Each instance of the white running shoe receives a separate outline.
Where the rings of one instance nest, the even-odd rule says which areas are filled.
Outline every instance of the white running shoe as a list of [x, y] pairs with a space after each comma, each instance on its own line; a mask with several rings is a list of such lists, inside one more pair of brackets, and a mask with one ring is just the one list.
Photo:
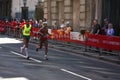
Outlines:
[[47, 55], [44, 55], [44, 59], [47, 60], [48, 60]]

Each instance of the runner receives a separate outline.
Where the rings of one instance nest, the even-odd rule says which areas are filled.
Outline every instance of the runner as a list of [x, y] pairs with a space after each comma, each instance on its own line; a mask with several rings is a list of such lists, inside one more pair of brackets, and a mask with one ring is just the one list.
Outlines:
[[48, 50], [48, 38], [47, 38], [49, 34], [48, 31], [47, 22], [43, 22], [43, 26], [39, 29], [38, 33], [40, 36], [40, 42], [38, 46], [36, 46], [36, 51], [38, 51], [38, 49], [41, 49], [44, 43], [45, 48], [45, 52], [44, 59], [47, 60], [48, 60], [47, 56]]
[[21, 49], [20, 52], [21, 53], [23, 53], [23, 49], [25, 49], [26, 57], [28, 59], [29, 59], [28, 50], [28, 45], [30, 37], [30, 33], [32, 30], [32, 26], [30, 24], [28, 20], [27, 20], [25, 25], [22, 27], [23, 33], [23, 37], [24, 43], [23, 47], [19, 48]]

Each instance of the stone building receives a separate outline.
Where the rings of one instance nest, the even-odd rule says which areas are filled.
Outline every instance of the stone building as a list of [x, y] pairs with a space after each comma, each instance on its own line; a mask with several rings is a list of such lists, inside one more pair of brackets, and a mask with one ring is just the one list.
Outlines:
[[[28, 10], [27, 14], [28, 12], [27, 17], [30, 18], [35, 18], [35, 9], [38, 2], [38, 0], [0, 0], [0, 5], [1, 3], [0, 8], [0, 17], [9, 18], [9, 17], [12, 18], [22, 18], [22, 15], [25, 15], [21, 13], [23, 13], [22, 10], [23, 6], [24, 7], [28, 8]], [[22, 1], [26, 1], [26, 3], [24, 6], [24, 2]]]
[[0, 1], [0, 18], [9, 17], [11, 14], [11, 9], [10, 11], [11, 5], [11, 0], [3, 0], [5, 1], [1, 0]]
[[51, 25], [53, 21], [57, 21], [59, 25], [61, 21], [62, 20], [66, 21], [70, 21], [70, 22], [74, 31], [80, 31], [81, 28], [87, 28], [91, 27], [93, 19], [98, 19], [98, 20], [101, 24], [103, 23], [103, 19], [105, 18], [109, 18], [112, 23], [116, 25], [120, 22], [120, 7], [119, 3], [120, 5], [120, 0], [44, 0], [44, 17], [48, 19], [49, 26], [50, 25]]

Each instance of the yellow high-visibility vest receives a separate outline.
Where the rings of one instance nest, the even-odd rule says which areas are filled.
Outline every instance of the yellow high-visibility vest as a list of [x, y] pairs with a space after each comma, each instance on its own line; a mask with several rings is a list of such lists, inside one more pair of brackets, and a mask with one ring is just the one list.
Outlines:
[[25, 24], [24, 26], [23, 35], [26, 36], [30, 36], [30, 34], [32, 26], [30, 24], [28, 28]]

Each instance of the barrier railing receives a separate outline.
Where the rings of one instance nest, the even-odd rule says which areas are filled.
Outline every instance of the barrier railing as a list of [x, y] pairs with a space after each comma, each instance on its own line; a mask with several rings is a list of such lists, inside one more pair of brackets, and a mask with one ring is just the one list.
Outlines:
[[[106, 49], [104, 50], [114, 51], [118, 51], [119, 53], [118, 52], [119, 58], [120, 60], [120, 37], [112, 36], [100, 35], [96, 35], [87, 33], [84, 35], [80, 35], [77, 37], [82, 36], [83, 38], [83, 40], [73, 39], [72, 38], [71, 34], [66, 35], [68, 36], [63, 36], [65, 35], [63, 32], [62, 36], [61, 34], [56, 31], [58, 30], [52, 30], [51, 32], [52, 36], [51, 39], [55, 39], [61, 41], [67, 42], [80, 44], [84, 44], [85, 46], [89, 46], [99, 48], [100, 52], [100, 55], [102, 55], [102, 50]], [[60, 38], [59, 35], [61, 35], [61, 36]]]

